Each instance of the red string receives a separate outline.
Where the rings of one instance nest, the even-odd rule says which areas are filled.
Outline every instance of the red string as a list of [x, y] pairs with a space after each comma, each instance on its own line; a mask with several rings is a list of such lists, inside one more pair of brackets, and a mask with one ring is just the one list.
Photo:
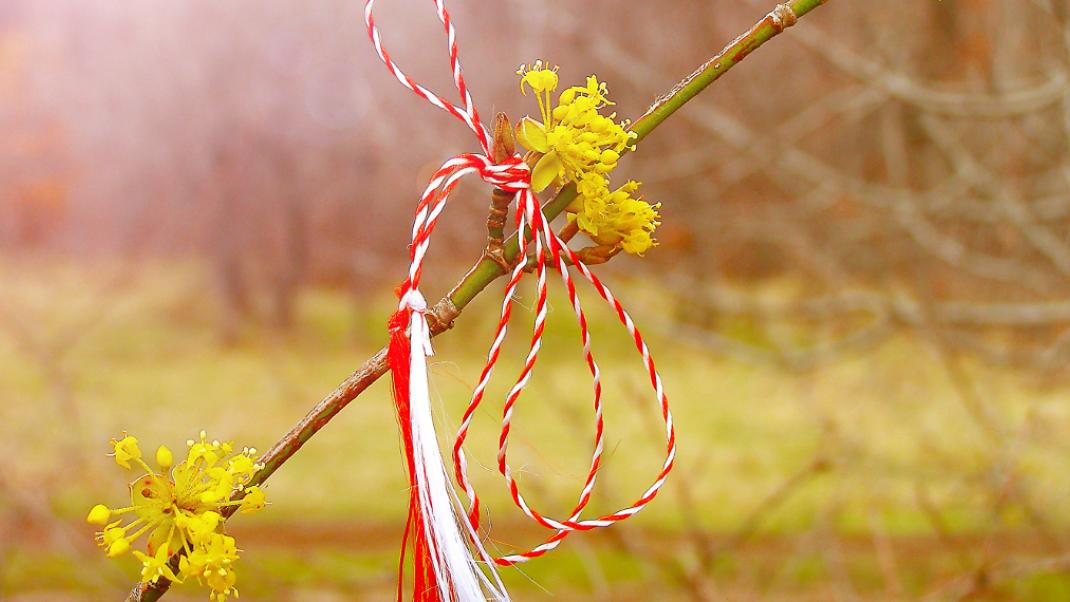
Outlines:
[[399, 575], [397, 595], [398, 602], [403, 600], [404, 563], [409, 539], [412, 539], [414, 566], [414, 579], [413, 590], [414, 600], [421, 602], [441, 602], [429, 551], [430, 544], [422, 527], [422, 519], [417, 497], [417, 480], [410, 415], [409, 392], [409, 365], [411, 357], [411, 344], [406, 332], [412, 312], [408, 309], [400, 309], [394, 313], [389, 321], [389, 329], [391, 336], [388, 354], [388, 364], [391, 369], [393, 394], [398, 421], [406, 454], [410, 494], [408, 515], [403, 535], [401, 554], [399, 560]]

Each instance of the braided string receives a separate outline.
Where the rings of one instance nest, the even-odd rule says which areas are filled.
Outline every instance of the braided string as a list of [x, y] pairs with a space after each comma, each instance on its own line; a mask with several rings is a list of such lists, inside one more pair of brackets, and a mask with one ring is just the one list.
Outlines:
[[[490, 158], [490, 134], [481, 121], [466, 85], [458, 55], [455, 30], [443, 0], [432, 0], [446, 32], [453, 79], [464, 107], [459, 107], [415, 82], [394, 63], [384, 47], [372, 13], [375, 0], [366, 0], [365, 18], [373, 45], [390, 72], [410, 91], [465, 123], [476, 135], [484, 154], [460, 154], [445, 162], [432, 177], [417, 206], [412, 233], [409, 275], [400, 290], [399, 311], [424, 313], [426, 309], [418, 288], [431, 235], [449, 196], [461, 178], [476, 172], [487, 183], [516, 195], [515, 224], [518, 234], [531, 230], [531, 241], [524, 235], [518, 236], [520, 258], [527, 258], [529, 245], [533, 243], [537, 296], [533, 332], [527, 357], [517, 379], [505, 398], [499, 444], [498, 469], [505, 478], [513, 502], [528, 518], [556, 532], [531, 550], [494, 559], [497, 564], [506, 566], [526, 562], [556, 548], [572, 532], [604, 528], [637, 514], [657, 496], [673, 466], [676, 453], [674, 424], [662, 380], [656, 369], [652, 355], [630, 315], [612, 293], [553, 230], [530, 187], [530, 170], [518, 154], [496, 164]], [[548, 310], [547, 270], [558, 271], [579, 325], [584, 358], [592, 378], [595, 431], [590, 467], [576, 503], [567, 518], [558, 520], [535, 510], [526, 500], [512, 474], [507, 454], [514, 409], [533, 374], [541, 347]], [[592, 496], [604, 449], [604, 430], [601, 373], [591, 349], [590, 329], [568, 264], [572, 264], [612, 309], [631, 337], [647, 371], [665, 429], [665, 459], [654, 481], [635, 501], [620, 510], [592, 519], [580, 518]], [[478, 533], [480, 521], [479, 497], [469, 478], [467, 459], [463, 448], [474, 414], [483, 400], [506, 337], [515, 293], [527, 267], [523, 259], [511, 270], [502, 301], [500, 318], [481, 376], [462, 418], [453, 449], [455, 476], [469, 500], [468, 517], [473, 533]]]
[[460, 108], [416, 82], [398, 68], [382, 44], [381, 36], [374, 20], [373, 11], [375, 0], [367, 0], [365, 8], [365, 20], [368, 32], [377, 53], [388, 69], [401, 84], [420, 97], [464, 122], [476, 134], [484, 154], [491, 155], [490, 134], [481, 121], [464, 79], [456, 41], [456, 33], [443, 0], [433, 0], [436, 6], [439, 20], [443, 23], [447, 36], [450, 63], [455, 85], [465, 107]]
[[[499, 565], [510, 565], [528, 561], [556, 548], [571, 532], [607, 527], [639, 512], [657, 496], [674, 464], [676, 449], [674, 425], [663, 383], [648, 347], [627, 311], [611, 292], [564, 242], [553, 232], [530, 191], [524, 191], [519, 197], [517, 224], [519, 232], [529, 223], [533, 231], [537, 280], [537, 296], [533, 334], [528, 355], [521, 373], [506, 399], [499, 443], [498, 468], [505, 478], [514, 504], [526, 515], [539, 524], [557, 532], [532, 550], [495, 559]], [[596, 426], [595, 445], [590, 468], [578, 501], [567, 519], [559, 520], [544, 515], [530, 506], [521, 493], [507, 461], [508, 440], [514, 407], [531, 376], [541, 346], [547, 312], [547, 291], [545, 273], [548, 268], [556, 269], [561, 275], [579, 323], [585, 358], [593, 378], [595, 395], [594, 406]], [[568, 269], [568, 262], [572, 263], [612, 309], [631, 336], [648, 372], [665, 428], [666, 445], [665, 458], [661, 470], [644, 493], [629, 506], [595, 519], [580, 520], [580, 514], [589, 501], [596, 479], [604, 443], [602, 415], [600, 372], [590, 350], [590, 335], [585, 316]], [[481, 378], [474, 391], [472, 400], [465, 412], [454, 448], [456, 477], [470, 499], [469, 518], [475, 528], [479, 523], [479, 504], [477, 494], [468, 477], [467, 463], [463, 447], [474, 413], [483, 399], [506, 336], [514, 295], [525, 267], [521, 264], [514, 268], [504, 294], [501, 316]], [[554, 263], [548, 264], [542, 251], [544, 240]], [[520, 251], [522, 257], [529, 243], [520, 237]]]

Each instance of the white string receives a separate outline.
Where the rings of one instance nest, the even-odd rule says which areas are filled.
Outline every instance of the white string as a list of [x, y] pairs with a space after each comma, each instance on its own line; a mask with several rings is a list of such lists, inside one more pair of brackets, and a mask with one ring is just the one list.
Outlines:
[[[430, 332], [426, 319], [426, 301], [418, 290], [412, 289], [401, 302], [412, 309], [409, 327], [411, 353], [409, 371], [410, 414], [416, 477], [425, 537], [432, 545], [431, 559], [435, 574], [446, 577], [437, 580], [440, 594], [444, 601], [469, 602], [509, 602], [509, 597], [492, 561], [464, 516], [464, 512], [447, 472], [447, 468], [439, 446], [432, 415], [427, 370], [427, 357], [433, 355]], [[483, 563], [474, 560], [468, 545], [469, 536], [475, 542]]]

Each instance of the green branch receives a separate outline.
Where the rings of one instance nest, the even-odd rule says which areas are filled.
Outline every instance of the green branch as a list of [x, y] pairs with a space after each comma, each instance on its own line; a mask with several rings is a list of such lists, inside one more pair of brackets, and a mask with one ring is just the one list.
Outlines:
[[[778, 6], [750, 29], [654, 103], [631, 127], [641, 141], [670, 116], [758, 48], [828, 0], [795, 0]], [[386, 349], [375, 354], [311, 410], [277, 443], [263, 454], [260, 461], [265, 465], [252, 479], [248, 485], [259, 485], [265, 481], [338, 413], [387, 371]], [[483, 259], [472, 267], [448, 295], [436, 304], [429, 315], [434, 336], [450, 328], [463, 309], [493, 281], [504, 275], [502, 267], [493, 260]], [[170, 588], [170, 582], [162, 578], [155, 584], [138, 584], [129, 594], [126, 602], [155, 602]], [[560, 215], [576, 196], [575, 186], [568, 185], [543, 206], [544, 215], [551, 220]], [[505, 245], [505, 258], [513, 262], [518, 256], [518, 242], [515, 233]], [[177, 557], [171, 561], [177, 565]]]
[[[795, 0], [785, 5], [781, 5], [693, 73], [678, 84], [668, 93], [658, 99], [646, 113], [633, 123], [631, 130], [638, 134], [637, 141], [641, 141], [670, 116], [758, 48], [828, 0]], [[453, 290], [448, 297], [458, 309], [462, 309], [495, 279], [503, 274], [499, 265], [488, 259], [477, 264]], [[562, 189], [554, 199], [544, 205], [544, 214], [551, 220], [558, 216], [576, 197], [575, 186], [569, 185]], [[514, 261], [519, 250], [515, 235], [507, 244], [505, 252], [507, 259]]]

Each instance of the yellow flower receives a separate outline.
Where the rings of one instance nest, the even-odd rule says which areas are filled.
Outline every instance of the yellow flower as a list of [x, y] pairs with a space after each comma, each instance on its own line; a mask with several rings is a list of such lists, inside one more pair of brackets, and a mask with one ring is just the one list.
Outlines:
[[526, 95], [527, 87], [531, 88], [539, 105], [540, 113], [544, 123], [550, 122], [550, 94], [557, 88], [559, 79], [557, 73], [557, 66], [552, 67], [537, 59], [530, 69], [525, 65], [521, 65], [517, 72], [520, 77], [520, 88], [522, 95]]
[[524, 66], [517, 72], [521, 77], [521, 90], [532, 89], [538, 102], [541, 122], [525, 116], [518, 126], [517, 138], [525, 148], [543, 155], [535, 165], [532, 175], [532, 187], [537, 193], [553, 183], [578, 182], [587, 173], [607, 174], [615, 168], [621, 152], [632, 147], [636, 134], [625, 131], [628, 122], [616, 123], [616, 113], [605, 116], [600, 113], [601, 108], [614, 104], [608, 100], [606, 85], [592, 75], [587, 78], [585, 86], [570, 87], [559, 95], [557, 107], [552, 107], [551, 94], [557, 89], [558, 79], [555, 68], [537, 60], [531, 69]]
[[228, 596], [233, 595], [237, 597], [237, 589], [233, 587], [236, 580], [236, 577], [233, 571], [223, 567], [208, 571], [205, 575], [205, 582], [212, 591], [210, 595], [210, 599], [218, 602], [224, 602]]
[[257, 512], [265, 507], [266, 503], [266, 498], [265, 494], [261, 488], [257, 486], [253, 486], [245, 489], [245, 495], [241, 501], [240, 512], [244, 514], [248, 514]]
[[255, 472], [256, 468], [253, 457], [256, 453], [256, 448], [247, 448], [241, 453], [231, 458], [228, 463], [228, 470], [231, 474], [236, 476], [251, 475]]
[[202, 430], [199, 436], [199, 441], [192, 440], [187, 440], [187, 445], [189, 449], [187, 462], [191, 464], [195, 462], [203, 460], [203, 465], [207, 468], [211, 468], [219, 461], [221, 457], [229, 454], [231, 450], [231, 444], [217, 441], [208, 442], [206, 432]]
[[578, 196], [568, 209], [577, 226], [600, 245], [618, 246], [627, 253], [640, 255], [656, 245], [652, 233], [660, 223], [659, 204], [652, 205], [639, 198], [633, 198], [632, 194], [638, 190], [640, 183], [631, 180], [611, 193], [604, 177], [589, 173], [577, 185]]
[[228, 470], [220, 467], [215, 467], [208, 470], [207, 472], [211, 485], [204, 491], [200, 495], [200, 501], [205, 504], [212, 504], [229, 496], [234, 489], [236, 481], [235, 475]]
[[117, 522], [109, 525], [100, 533], [98, 534], [98, 538], [100, 546], [106, 548], [110, 548], [112, 544], [119, 540], [125, 540], [125, 534], [126, 530], [117, 526], [122, 521], [117, 521]]
[[130, 461], [139, 461], [142, 455], [138, 445], [138, 441], [135, 437], [129, 436], [125, 436], [119, 440], [112, 439], [111, 442], [114, 452], [114, 458], [117, 464], [126, 469], [131, 469]]
[[238, 552], [234, 538], [218, 533], [213, 533], [208, 541], [202, 546], [181, 558], [180, 563], [180, 570], [182, 574], [195, 577], [211, 589], [210, 599], [223, 601], [230, 595], [237, 597], [237, 590], [233, 587], [237, 578], [231, 565], [238, 559]]
[[198, 514], [189, 514], [181, 513], [176, 518], [176, 525], [180, 528], [184, 530], [188, 537], [189, 541], [199, 544], [209, 540], [218, 527], [221, 522], [222, 517], [218, 512], [208, 510]]
[[532, 169], [532, 189], [538, 192], [555, 183], [574, 182], [579, 194], [568, 210], [577, 227], [600, 245], [617, 248], [631, 254], [641, 254], [656, 245], [652, 235], [659, 223], [658, 205], [653, 205], [631, 195], [639, 188], [639, 182], [631, 181], [611, 192], [607, 175], [616, 167], [622, 152], [634, 149], [635, 134], [626, 130], [627, 122], [615, 122], [616, 114], [603, 115], [600, 110], [613, 104], [608, 98], [607, 86], [594, 76], [589, 76], [583, 86], [573, 86], [560, 93], [557, 106], [552, 106], [551, 95], [558, 87], [557, 69], [539, 60], [530, 68], [522, 66], [519, 71], [521, 92], [525, 94], [530, 87], [538, 102], [540, 122], [526, 116], [517, 126], [517, 139], [527, 149], [542, 155]]
[[[246, 448], [234, 455], [232, 443], [209, 441], [203, 430], [198, 440], [189, 440], [187, 458], [175, 466], [172, 452], [162, 445], [157, 451], [156, 460], [162, 471], [153, 470], [143, 460], [135, 438], [127, 436], [112, 442], [117, 463], [127, 468], [136, 463], [146, 473], [130, 485], [131, 506], [113, 509], [103, 505], [93, 506], [87, 517], [87, 522], [105, 527], [96, 537], [110, 558], [119, 556], [130, 550], [135, 541], [147, 534], [144, 553], [135, 549], [134, 554], [142, 564], [142, 580], [155, 583], [161, 576], [176, 582], [192, 575], [210, 588], [210, 599], [222, 601], [238, 592], [233, 588], [236, 578], [232, 564], [239, 558], [234, 538], [222, 534], [223, 514], [235, 510], [247, 513], [262, 509], [266, 503], [264, 492], [260, 488], [249, 484], [253, 476], [263, 465], [258, 464], [254, 449]], [[170, 563], [175, 554], [182, 554], [177, 575], [172, 569]], [[132, 513], [133, 519], [124, 526], [122, 519], [109, 523], [110, 518]], [[245, 491], [242, 500], [234, 499], [236, 493]]]
[[169, 559], [166, 548], [161, 548], [156, 554], [151, 556], [135, 550], [133, 553], [143, 564], [141, 576], [144, 582], [155, 583], [161, 577], [165, 577], [170, 580], [181, 583], [181, 581], [168, 565]]

